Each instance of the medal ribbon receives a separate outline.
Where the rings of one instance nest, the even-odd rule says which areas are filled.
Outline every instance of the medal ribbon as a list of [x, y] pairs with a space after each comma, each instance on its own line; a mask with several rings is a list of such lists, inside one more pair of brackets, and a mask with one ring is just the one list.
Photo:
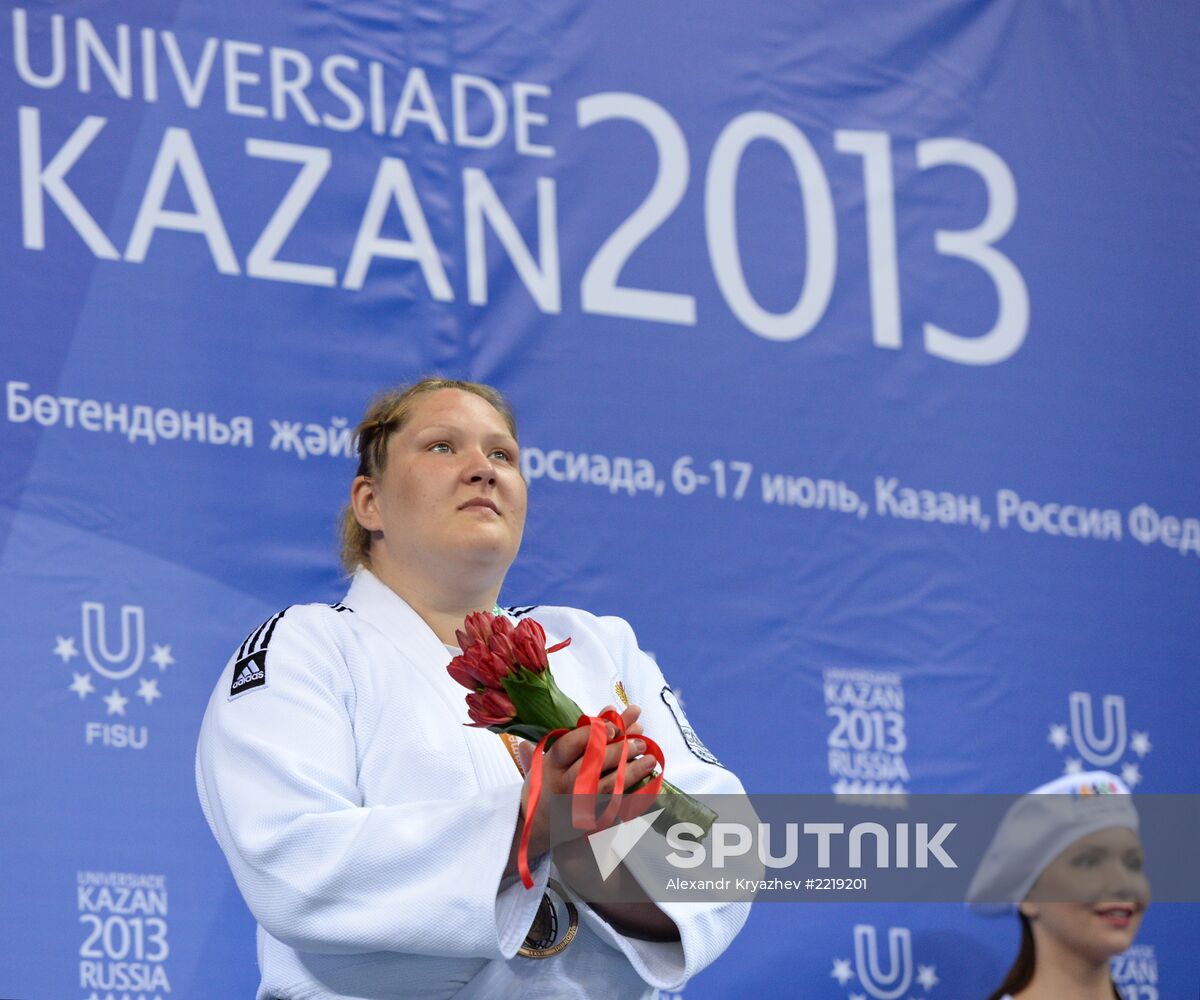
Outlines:
[[[645, 735], [636, 737], [645, 743], [647, 753], [657, 760], [659, 769], [644, 785], [626, 794], [624, 787], [627, 736], [621, 715], [609, 709], [597, 716], [580, 715], [575, 727], [587, 726], [589, 730], [588, 740], [573, 788], [572, 821], [573, 828], [589, 832], [604, 828], [634, 815], [638, 801], [622, 798], [627, 794], [657, 796], [662, 788], [665, 760], [661, 748]], [[528, 848], [532, 824], [541, 797], [543, 756], [547, 743], [570, 731], [564, 727], [547, 733], [538, 743], [531, 762], [529, 776], [529, 790], [525, 821], [518, 852], [518, 869], [525, 887], [532, 888], [534, 883], [528, 862]], [[596, 797], [606, 750], [612, 743], [620, 743], [621, 750], [615, 773], [615, 785], [609, 802], [602, 814], [596, 818], [590, 797]], [[614, 736], [610, 740], [607, 735], [607, 722], [614, 726]]]

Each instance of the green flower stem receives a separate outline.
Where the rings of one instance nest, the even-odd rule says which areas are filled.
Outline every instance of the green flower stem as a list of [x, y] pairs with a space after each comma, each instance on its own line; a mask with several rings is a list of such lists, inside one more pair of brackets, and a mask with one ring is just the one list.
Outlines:
[[[655, 803], [656, 807], [664, 809], [651, 826], [664, 837], [672, 825], [683, 822], [695, 824], [702, 832], [696, 839], [700, 842], [707, 837], [718, 815], [714, 810], [668, 781], [664, 779]], [[635, 791], [649, 782], [652, 778], [646, 778], [629, 791]]]
[[[518, 668], [503, 678], [501, 683], [516, 709], [516, 725], [541, 728], [544, 733], [557, 728], [575, 729], [578, 720], [583, 713], [577, 704], [560, 690], [548, 670], [536, 673], [524, 668]], [[505, 728], [509, 731], [516, 731], [512, 726]]]

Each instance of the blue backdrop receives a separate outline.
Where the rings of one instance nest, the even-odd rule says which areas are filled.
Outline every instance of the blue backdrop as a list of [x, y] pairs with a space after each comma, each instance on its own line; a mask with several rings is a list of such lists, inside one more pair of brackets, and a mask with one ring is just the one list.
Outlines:
[[[348, 430], [375, 389], [433, 371], [494, 382], [516, 403], [531, 491], [526, 543], [501, 600], [570, 604], [627, 617], [682, 695], [693, 725], [752, 791], [1018, 792], [1071, 769], [1107, 766], [1141, 792], [1198, 791], [1200, 511], [1196, 231], [1200, 193], [1200, 22], [1185, 2], [647, 3], [357, 2], [145, 3], [9, 5], [0, 24], [0, 237], [3, 241], [0, 614], [6, 650], [1, 995], [89, 1000], [250, 996], [255, 982], [253, 926], [195, 803], [191, 761], [202, 707], [228, 654], [249, 629], [286, 604], [341, 596], [332, 525], [354, 470]], [[738, 994], [895, 997], [867, 969], [871, 947], [914, 997], [973, 998], [992, 988], [1016, 951], [1016, 924], [976, 919], [957, 906], [760, 905], [726, 957], [686, 988], [687, 999]], [[1200, 976], [1197, 907], [1159, 905], [1116, 974], [1130, 1000], [1194, 996]], [[890, 933], [905, 967], [888, 966]]]

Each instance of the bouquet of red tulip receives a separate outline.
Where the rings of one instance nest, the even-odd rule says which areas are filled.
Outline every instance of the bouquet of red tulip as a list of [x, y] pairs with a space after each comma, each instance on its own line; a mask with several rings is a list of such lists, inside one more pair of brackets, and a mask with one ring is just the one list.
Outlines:
[[[533, 884], [527, 861], [529, 826], [540, 796], [542, 754], [560, 735], [585, 724], [591, 729], [575, 787], [572, 821], [576, 829], [599, 829], [622, 817], [622, 789], [626, 755], [622, 752], [616, 771], [616, 789], [600, 818], [593, 815], [588, 797], [597, 795], [601, 764], [607, 743], [626, 740], [623, 719], [611, 709], [595, 717], [584, 714], [576, 703], [559, 689], [549, 668], [549, 655], [569, 645], [570, 638], [547, 649], [544, 629], [534, 619], [524, 618], [515, 626], [506, 617], [480, 612], [470, 614], [456, 634], [462, 653], [448, 664], [449, 675], [472, 692], [465, 697], [471, 726], [517, 736], [538, 743], [530, 768], [530, 783], [526, 823], [518, 855], [519, 868], [526, 888]], [[678, 822], [695, 823], [706, 837], [717, 813], [663, 779], [664, 758], [655, 741], [639, 735], [659, 764], [658, 771], [625, 794], [656, 796], [655, 806], [664, 810], [655, 826], [661, 829]], [[607, 722], [617, 730], [612, 740], [607, 737]]]

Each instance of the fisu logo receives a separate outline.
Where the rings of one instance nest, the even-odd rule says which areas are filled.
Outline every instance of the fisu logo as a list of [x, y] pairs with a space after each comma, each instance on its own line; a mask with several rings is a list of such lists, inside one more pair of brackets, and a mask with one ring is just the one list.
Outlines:
[[[159, 688], [162, 673], [175, 662], [170, 644], [153, 644], [153, 653], [147, 657], [146, 616], [143, 605], [122, 604], [116, 616], [100, 601], [83, 601], [80, 610], [80, 652], [75, 635], [57, 635], [52, 653], [61, 659], [64, 666], [73, 667], [72, 659], [82, 656], [81, 672], [72, 670], [73, 682], [67, 686], [91, 712], [103, 705], [104, 717], [85, 722], [84, 738], [87, 745], [139, 749], [144, 749], [148, 741], [148, 728], [125, 722], [136, 699], [141, 699], [147, 708], [163, 696]], [[130, 681], [148, 663], [154, 664], [158, 671], [136, 678], [136, 692], [116, 682]]]
[[854, 950], [853, 966], [849, 959], [834, 958], [832, 975], [844, 988], [855, 979], [866, 993], [849, 993], [849, 1000], [866, 1000], [867, 996], [882, 1000], [898, 1000], [906, 995], [914, 981], [921, 986], [926, 994], [939, 983], [935, 966], [914, 963], [911, 931], [904, 927], [890, 927], [887, 932], [887, 965], [884, 969], [881, 957], [877, 930], [874, 926], [860, 924], [853, 928]]
[[1102, 700], [1104, 736], [1098, 740], [1096, 736], [1091, 695], [1085, 692], [1070, 692], [1069, 703], [1071, 729], [1074, 745], [1085, 760], [1097, 767], [1105, 768], [1120, 759], [1126, 749], [1126, 715], [1124, 698], [1118, 695], [1105, 695]]
[[906, 992], [912, 981], [913, 971], [911, 932], [906, 928], [891, 927], [888, 932], [889, 958], [889, 969], [886, 974], [881, 970], [877, 944], [876, 928], [870, 925], [858, 925], [854, 927], [855, 959], [859, 980], [870, 995], [881, 1000], [895, 1000]]
[[[1129, 752], [1138, 757], [1137, 761], [1125, 760], [1118, 769], [1122, 780], [1131, 788], [1142, 782], [1140, 763], [1152, 749], [1148, 732], [1132, 730], [1128, 726], [1126, 700], [1121, 694], [1105, 694], [1096, 700], [1089, 692], [1073, 691], [1068, 696], [1068, 724], [1052, 723], [1049, 728], [1048, 741], [1061, 753], [1073, 749], [1077, 757], [1068, 753], [1064, 765], [1064, 774], [1082, 773], [1087, 767], [1118, 771], [1115, 766]], [[1095, 706], [1099, 700], [1099, 713]]]
[[106, 633], [105, 608], [102, 603], [89, 601], [82, 604], [82, 631], [84, 654], [92, 669], [102, 676], [114, 680], [120, 680], [130, 676], [140, 668], [144, 659], [145, 643], [144, 610], [141, 606], [123, 605], [121, 609], [121, 646], [116, 655], [109, 651]]

